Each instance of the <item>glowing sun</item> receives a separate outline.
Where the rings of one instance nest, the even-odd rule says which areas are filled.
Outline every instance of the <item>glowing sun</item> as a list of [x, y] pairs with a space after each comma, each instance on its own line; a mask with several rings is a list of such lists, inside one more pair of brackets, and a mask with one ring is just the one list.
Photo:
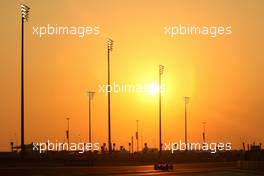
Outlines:
[[147, 90], [147, 94], [153, 96], [157, 95], [159, 92], [159, 85], [155, 83], [152, 83], [148, 85]]

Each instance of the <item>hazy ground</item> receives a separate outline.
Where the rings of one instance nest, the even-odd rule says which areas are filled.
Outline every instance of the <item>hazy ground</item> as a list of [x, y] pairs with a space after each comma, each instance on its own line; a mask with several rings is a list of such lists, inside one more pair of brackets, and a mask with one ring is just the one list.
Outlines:
[[234, 163], [225, 163], [221, 164], [217, 163], [202, 163], [198, 164], [175, 164], [173, 171], [168, 172], [166, 171], [158, 171], [154, 170], [152, 165], [142, 166], [107, 166], [85, 167], [31, 167], [27, 166], [13, 167], [0, 167], [0, 175], [7, 176], [11, 175], [32, 176], [70, 176], [75, 175], [73, 176], [108, 175], [115, 175], [113, 176], [122, 175], [165, 175], [170, 175], [205, 176], [251, 176], [264, 175], [264, 173], [245, 171], [236, 169]]

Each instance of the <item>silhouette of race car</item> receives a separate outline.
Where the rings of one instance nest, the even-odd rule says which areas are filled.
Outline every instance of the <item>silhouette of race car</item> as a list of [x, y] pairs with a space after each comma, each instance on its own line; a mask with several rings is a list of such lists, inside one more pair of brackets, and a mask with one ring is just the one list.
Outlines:
[[158, 163], [154, 165], [154, 170], [173, 170], [173, 165], [172, 164], [164, 163]]

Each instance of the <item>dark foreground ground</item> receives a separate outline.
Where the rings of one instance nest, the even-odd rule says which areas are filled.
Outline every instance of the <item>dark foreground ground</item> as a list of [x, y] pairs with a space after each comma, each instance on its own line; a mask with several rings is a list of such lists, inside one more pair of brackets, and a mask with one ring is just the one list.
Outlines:
[[257, 176], [264, 175], [264, 172], [250, 171], [237, 168], [237, 162], [215, 162], [213, 163], [206, 163], [184, 164], [173, 164], [173, 171], [157, 171], [153, 169], [153, 165], [137, 166], [102, 166], [84, 167], [60, 166], [56, 167], [52, 166], [32, 166], [28, 165], [12, 167], [0, 166], [0, 175], [3, 176], [39, 176], [75, 176], [108, 175], [118, 176], [148, 175], [166, 175], [203, 176]]

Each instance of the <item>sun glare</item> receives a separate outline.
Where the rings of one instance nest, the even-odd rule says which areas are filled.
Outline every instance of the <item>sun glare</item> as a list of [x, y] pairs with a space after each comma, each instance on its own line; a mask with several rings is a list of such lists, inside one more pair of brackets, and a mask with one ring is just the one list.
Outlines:
[[150, 85], [149, 83], [147, 90], [147, 94], [153, 96], [157, 95], [159, 91], [159, 85], [155, 83], [151, 83]]

